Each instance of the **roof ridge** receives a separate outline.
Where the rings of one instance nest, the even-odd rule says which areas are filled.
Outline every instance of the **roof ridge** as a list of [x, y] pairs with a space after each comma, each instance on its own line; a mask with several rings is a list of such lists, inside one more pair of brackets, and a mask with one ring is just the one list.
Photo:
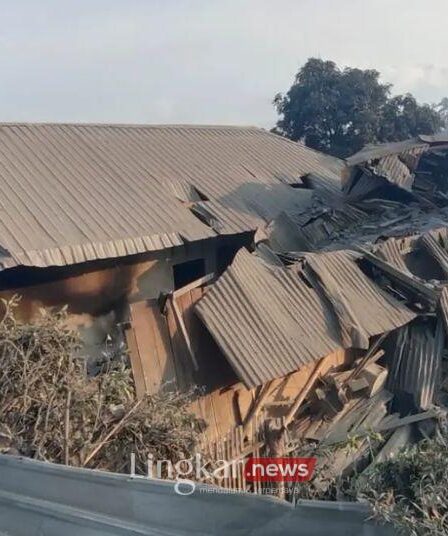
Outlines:
[[117, 128], [138, 128], [161, 129], [168, 129], [172, 128], [181, 129], [207, 129], [214, 130], [224, 129], [247, 130], [259, 130], [264, 131], [265, 129], [253, 125], [201, 124], [159, 124], [137, 123], [100, 123], [78, 122], [0, 122], [0, 128], [5, 127], [22, 127], [45, 126], [58, 126], [81, 127], [94, 127]]

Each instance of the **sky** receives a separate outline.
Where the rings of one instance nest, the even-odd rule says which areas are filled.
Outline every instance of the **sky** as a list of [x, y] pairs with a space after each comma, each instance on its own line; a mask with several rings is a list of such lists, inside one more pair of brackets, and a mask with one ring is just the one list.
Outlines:
[[412, 92], [421, 102], [437, 102], [448, 93], [448, 0], [394, 0], [53, 0], [0, 0], [0, 121], [51, 122], [246, 124], [270, 128], [275, 124], [276, 114], [272, 104], [274, 94], [288, 90], [298, 69], [311, 56], [330, 59], [342, 66], [378, 69], [384, 81], [393, 83], [395, 93]]

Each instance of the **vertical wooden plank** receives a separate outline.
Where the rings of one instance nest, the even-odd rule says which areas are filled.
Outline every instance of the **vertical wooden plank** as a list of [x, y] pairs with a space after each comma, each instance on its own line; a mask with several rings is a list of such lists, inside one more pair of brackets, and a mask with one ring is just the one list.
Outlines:
[[146, 392], [152, 394], [157, 392], [161, 383], [161, 373], [154, 341], [154, 332], [152, 320], [146, 302], [135, 302], [130, 305], [132, 324], [134, 330], [142, 368], [145, 384]]
[[[189, 355], [191, 359], [194, 369], [198, 371], [198, 365], [193, 348], [189, 333], [185, 324], [184, 319], [184, 315], [183, 311], [178, 302], [174, 298], [171, 301], [172, 306], [175, 316], [178, 327], [182, 334], [183, 339]], [[188, 292], [185, 296], [189, 296]], [[185, 297], [182, 295], [181, 299]]]
[[175, 369], [177, 381], [180, 390], [185, 391], [192, 387], [194, 384], [194, 380], [192, 370], [191, 361], [187, 353], [187, 349], [181, 333], [178, 327], [174, 311], [170, 300], [168, 300], [166, 305], [167, 315], [167, 320]]
[[[239, 427], [237, 427], [233, 430], [234, 442], [234, 458], [239, 458], [240, 452], [241, 454]], [[241, 491], [242, 490], [241, 473], [241, 464], [238, 460], [238, 463], [236, 473], [236, 489], [237, 489]]]
[[206, 432], [208, 438], [213, 441], [218, 438], [218, 430], [214, 411], [211, 396], [210, 394], [202, 396], [198, 398], [203, 417], [208, 426]]
[[176, 376], [173, 356], [171, 348], [166, 320], [162, 315], [159, 308], [158, 302], [155, 300], [150, 305], [151, 310], [156, 351], [158, 356], [158, 361], [160, 369], [161, 380], [163, 384], [169, 385], [173, 389], [177, 388]]
[[229, 391], [221, 392], [219, 390], [215, 390], [210, 394], [212, 401], [219, 436], [224, 437], [236, 424], [233, 416], [231, 395], [233, 394]]
[[146, 387], [144, 379], [140, 356], [138, 350], [137, 344], [134, 331], [132, 327], [130, 327], [125, 330], [125, 335], [129, 352], [130, 359], [133, 375], [137, 399], [143, 398], [146, 392]]
[[[239, 441], [239, 445], [242, 452], [244, 449], [244, 434], [242, 426], [238, 426]], [[247, 490], [246, 477], [244, 470], [244, 465], [241, 470], [241, 484], [244, 492]]]

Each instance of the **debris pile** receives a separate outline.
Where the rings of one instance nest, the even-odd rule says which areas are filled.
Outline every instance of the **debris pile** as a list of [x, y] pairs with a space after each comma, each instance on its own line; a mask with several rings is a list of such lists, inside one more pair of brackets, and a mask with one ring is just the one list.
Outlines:
[[[380, 517], [413, 530], [412, 534], [446, 534], [445, 492], [437, 495], [446, 477], [439, 453], [446, 450], [445, 426], [448, 398], [448, 139], [419, 140], [367, 149], [349, 161], [349, 173], [344, 184], [310, 175], [303, 182], [315, 191], [312, 208], [300, 214], [283, 213], [256, 233], [253, 253], [239, 251], [232, 264], [196, 305], [196, 311], [241, 379], [249, 387], [262, 385], [242, 422], [244, 434], [254, 420], [263, 424], [253, 440], [255, 456], [315, 456], [318, 461], [312, 482], [287, 488], [283, 495], [286, 499], [369, 500]], [[317, 363], [309, 378], [293, 398], [281, 398], [282, 384], [275, 382], [312, 363]], [[352, 359], [335, 367], [325, 363], [338, 348], [352, 353]], [[253, 491], [263, 492], [263, 486], [253, 485]], [[272, 418], [273, 407], [278, 418]]]
[[131, 453], [135, 453], [136, 471], [146, 473], [148, 456], [176, 461], [193, 452], [197, 442], [199, 421], [187, 410], [192, 393], [166, 392], [136, 400], [134, 383], [130, 369], [119, 366], [105, 369], [95, 377], [88, 377], [85, 370], [85, 361], [79, 355], [79, 336], [66, 327], [64, 310], [53, 315], [43, 312], [39, 321], [31, 325], [17, 322], [13, 313], [19, 301], [15, 298], [9, 302], [3, 301], [4, 312], [0, 324], [0, 447], [2, 452], [22, 455], [45, 461], [101, 469], [116, 472], [129, 472]]

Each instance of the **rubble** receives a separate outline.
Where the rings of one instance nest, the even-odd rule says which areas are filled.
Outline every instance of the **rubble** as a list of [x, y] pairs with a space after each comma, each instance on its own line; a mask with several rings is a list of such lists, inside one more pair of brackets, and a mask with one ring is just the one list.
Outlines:
[[[286, 402], [280, 429], [283, 439], [280, 455], [316, 455], [319, 461], [314, 479], [309, 486], [297, 485], [288, 498], [353, 499], [368, 495], [367, 486], [357, 494], [353, 492], [354, 480], [361, 474], [360, 483], [390, 460], [405, 448], [421, 449], [419, 441], [433, 437], [445, 419], [447, 395], [446, 332], [447, 327], [448, 231], [448, 173], [443, 174], [448, 156], [447, 140], [443, 140], [445, 147], [438, 146], [435, 153], [427, 143], [423, 149], [400, 152], [389, 158], [388, 148], [380, 148], [367, 166], [356, 164], [374, 183], [377, 179], [382, 187], [367, 188], [355, 197], [347, 194], [349, 188], [310, 178], [308, 182], [315, 190], [315, 201], [311, 210], [298, 216], [282, 214], [257, 233], [251, 263], [246, 253], [244, 270], [238, 254], [232, 265], [197, 305], [197, 311], [226, 355], [240, 364], [247, 359], [256, 367], [260, 364], [258, 346], [248, 351], [247, 340], [264, 341], [268, 348], [268, 329], [275, 325], [278, 307], [284, 307], [300, 325], [282, 340], [292, 341], [301, 325], [321, 341], [322, 318], [337, 322], [332, 331], [342, 348], [358, 349], [353, 362], [310, 376], [310, 381], [293, 401]], [[326, 313], [319, 319], [313, 312], [310, 299], [299, 299], [292, 289], [302, 280], [314, 291]], [[423, 170], [434, 165], [434, 158], [441, 166], [430, 196], [421, 193]], [[261, 266], [270, 275], [272, 282], [255, 277]], [[296, 281], [275, 290], [276, 281], [287, 277]], [[232, 336], [231, 325], [242, 329], [245, 339]], [[390, 520], [395, 517], [383, 509], [381, 518]], [[405, 307], [399, 314], [388, 307]], [[377, 301], [385, 299], [389, 302], [386, 308]], [[249, 278], [253, 284], [246, 284], [241, 274]], [[409, 166], [406, 174], [398, 163]], [[294, 348], [305, 340], [302, 335]], [[375, 319], [384, 323], [375, 327]]]

